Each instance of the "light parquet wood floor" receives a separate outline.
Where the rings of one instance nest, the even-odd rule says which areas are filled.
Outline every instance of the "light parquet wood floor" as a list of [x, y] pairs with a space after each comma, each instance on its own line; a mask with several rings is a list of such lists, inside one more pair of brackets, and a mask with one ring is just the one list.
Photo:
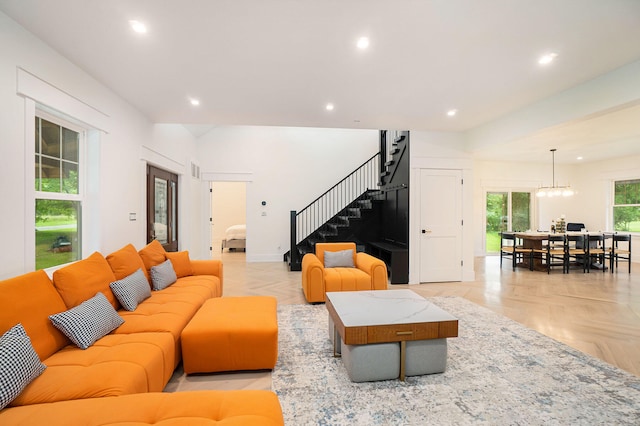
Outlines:
[[[548, 275], [542, 272], [519, 269], [513, 272], [507, 263], [500, 269], [498, 256], [476, 257], [475, 268], [477, 280], [470, 282], [436, 283], [416, 285], [389, 285], [390, 289], [409, 288], [425, 297], [436, 296], [459, 296], [499, 313], [537, 331], [634, 374], [640, 376], [640, 265], [632, 264], [632, 274], [627, 274], [626, 263], [613, 273], [594, 270], [584, 275], [581, 270], [571, 270], [568, 275], [557, 270]], [[284, 262], [266, 263], [246, 263], [244, 252], [225, 252], [216, 256], [224, 261], [224, 295], [276, 295], [280, 304], [296, 304], [305, 303], [301, 288], [301, 272], [289, 272]]]

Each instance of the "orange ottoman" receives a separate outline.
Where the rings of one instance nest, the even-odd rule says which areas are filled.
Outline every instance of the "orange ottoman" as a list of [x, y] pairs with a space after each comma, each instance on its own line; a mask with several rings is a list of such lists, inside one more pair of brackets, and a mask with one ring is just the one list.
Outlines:
[[273, 369], [277, 361], [278, 345], [277, 302], [275, 297], [263, 296], [249, 296], [247, 297], [233, 297], [213, 298], [206, 301], [183, 330], [181, 336], [183, 365], [185, 374], [227, 371]]

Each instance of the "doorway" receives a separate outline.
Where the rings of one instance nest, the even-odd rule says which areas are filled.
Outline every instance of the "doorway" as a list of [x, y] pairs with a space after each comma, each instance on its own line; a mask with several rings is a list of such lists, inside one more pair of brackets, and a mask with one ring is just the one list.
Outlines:
[[507, 231], [523, 232], [531, 229], [531, 192], [527, 191], [488, 191], [486, 194], [486, 207], [485, 250], [487, 254], [498, 253], [500, 250], [500, 233]]
[[216, 258], [223, 253], [231, 253], [246, 252], [246, 182], [235, 182], [221, 181], [219, 182], [211, 182], [210, 187], [211, 201], [211, 214], [210, 218], [211, 230], [211, 248], [212, 256]]
[[167, 252], [173, 252], [178, 251], [178, 176], [165, 170], [149, 165], [147, 167], [147, 244], [154, 240], [158, 240]]
[[420, 174], [420, 233], [420, 282], [434, 282], [461, 281], [462, 275], [462, 170], [421, 169]]

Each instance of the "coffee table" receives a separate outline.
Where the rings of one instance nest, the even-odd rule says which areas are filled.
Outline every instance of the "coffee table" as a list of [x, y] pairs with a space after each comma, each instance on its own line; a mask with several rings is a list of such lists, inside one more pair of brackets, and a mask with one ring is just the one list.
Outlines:
[[[409, 375], [430, 374], [444, 371], [446, 364], [446, 338], [458, 336], [458, 319], [409, 289], [393, 290], [326, 292], [326, 307], [329, 313], [330, 327], [333, 326], [334, 356], [342, 356], [352, 381], [361, 381], [384, 380], [395, 378], [405, 379], [408, 367], [411, 371]], [[407, 360], [408, 350], [410, 353], [408, 366]]]

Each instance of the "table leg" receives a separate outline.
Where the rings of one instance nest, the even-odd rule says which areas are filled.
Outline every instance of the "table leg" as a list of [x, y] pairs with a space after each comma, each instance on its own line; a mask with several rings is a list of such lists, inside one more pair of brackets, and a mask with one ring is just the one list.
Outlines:
[[333, 345], [333, 356], [336, 357], [341, 357], [341, 353], [339, 353], [337, 349], [338, 345], [338, 339], [342, 339], [341, 338], [334, 324], [334, 331], [333, 329], [334, 334]]
[[406, 342], [407, 341], [403, 340], [400, 343], [400, 379], [401, 381], [405, 381], [406, 364]]

